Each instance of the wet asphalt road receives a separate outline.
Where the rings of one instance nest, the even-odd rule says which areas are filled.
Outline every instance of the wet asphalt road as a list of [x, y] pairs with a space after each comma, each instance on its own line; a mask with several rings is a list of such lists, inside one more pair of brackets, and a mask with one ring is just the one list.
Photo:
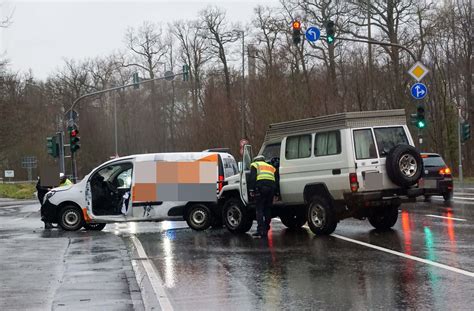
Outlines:
[[[267, 240], [254, 240], [248, 235], [231, 235], [225, 230], [211, 230], [204, 232], [193, 232], [188, 229], [170, 229], [161, 234], [140, 233], [139, 238], [146, 252], [159, 272], [164, 288], [173, 307], [177, 310], [216, 310], [227, 308], [239, 310], [266, 309], [314, 310], [319, 309], [394, 309], [469, 310], [474, 304], [474, 245], [473, 241], [474, 223], [474, 204], [445, 204], [434, 199], [431, 203], [402, 204], [399, 221], [391, 232], [379, 232], [372, 230], [368, 221], [346, 220], [340, 223], [333, 236], [317, 237], [306, 228], [296, 231], [289, 230], [276, 220], [272, 220], [272, 229]], [[422, 262], [384, 251], [391, 250], [424, 259], [430, 263]], [[440, 263], [450, 267], [462, 269], [466, 274], [433, 265], [431, 262]], [[355, 243], [358, 241], [381, 247], [377, 249]], [[451, 217], [446, 219], [426, 215]], [[466, 220], [453, 220], [452, 217]]]
[[63, 309], [130, 310], [134, 309], [215, 310], [244, 310], [391, 309], [470, 310], [474, 304], [474, 194], [456, 194], [455, 202], [447, 204], [436, 198], [429, 202], [406, 203], [401, 206], [399, 219], [394, 229], [388, 232], [376, 232], [367, 221], [347, 220], [340, 222], [334, 234], [328, 237], [314, 236], [307, 227], [296, 231], [288, 230], [274, 218], [268, 239], [256, 240], [247, 235], [232, 235], [225, 229], [194, 232], [182, 222], [110, 224], [101, 232], [65, 232], [55, 229], [49, 232], [43, 231], [39, 222], [38, 205], [14, 203], [14, 208], [0, 201], [0, 310], [23, 309]]

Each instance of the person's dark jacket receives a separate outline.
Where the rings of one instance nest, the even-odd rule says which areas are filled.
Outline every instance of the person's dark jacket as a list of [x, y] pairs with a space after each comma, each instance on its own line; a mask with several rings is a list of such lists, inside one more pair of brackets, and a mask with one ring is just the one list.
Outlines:
[[41, 186], [41, 182], [39, 178], [38, 181], [36, 185], [38, 199], [41, 205], [42, 203], [43, 205], [43, 201], [46, 194], [49, 190], [49, 188], [47, 187]]

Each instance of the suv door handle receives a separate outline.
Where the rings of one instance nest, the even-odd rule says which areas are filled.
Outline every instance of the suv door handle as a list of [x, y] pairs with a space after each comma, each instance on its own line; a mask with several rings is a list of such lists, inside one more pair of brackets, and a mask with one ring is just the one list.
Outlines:
[[341, 173], [341, 169], [333, 169], [332, 172], [333, 175], [340, 175]]
[[380, 162], [376, 161], [372, 161], [374, 162], [371, 162], [371, 164], [378, 164]]

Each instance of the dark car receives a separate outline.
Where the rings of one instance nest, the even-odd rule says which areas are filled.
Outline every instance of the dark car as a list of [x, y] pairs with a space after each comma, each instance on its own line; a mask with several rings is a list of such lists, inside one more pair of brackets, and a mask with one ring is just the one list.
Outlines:
[[425, 198], [429, 199], [433, 195], [439, 195], [443, 196], [444, 200], [447, 201], [451, 200], [453, 196], [453, 180], [450, 168], [446, 164], [443, 159], [439, 154], [433, 153], [420, 153], [423, 160], [424, 169], [423, 170], [422, 179], [420, 182], [420, 187], [424, 188], [424, 194]]

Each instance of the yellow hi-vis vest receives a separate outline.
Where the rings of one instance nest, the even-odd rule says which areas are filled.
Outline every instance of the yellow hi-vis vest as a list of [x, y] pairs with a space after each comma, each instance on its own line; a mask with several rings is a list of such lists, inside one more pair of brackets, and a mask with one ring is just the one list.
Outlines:
[[275, 175], [274, 175], [276, 170], [273, 166], [263, 161], [252, 162], [251, 166], [256, 168], [257, 172], [257, 176], [256, 181], [263, 180], [268, 180], [275, 181]]

